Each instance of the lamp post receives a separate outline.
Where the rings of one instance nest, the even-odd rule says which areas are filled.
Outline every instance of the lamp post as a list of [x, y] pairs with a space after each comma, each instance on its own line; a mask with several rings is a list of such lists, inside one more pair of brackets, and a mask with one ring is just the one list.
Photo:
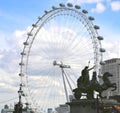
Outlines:
[[18, 105], [18, 113], [22, 113], [22, 109], [23, 105], [22, 104], [21, 97], [23, 93], [21, 85], [20, 86], [20, 87], [18, 91], [19, 100]]

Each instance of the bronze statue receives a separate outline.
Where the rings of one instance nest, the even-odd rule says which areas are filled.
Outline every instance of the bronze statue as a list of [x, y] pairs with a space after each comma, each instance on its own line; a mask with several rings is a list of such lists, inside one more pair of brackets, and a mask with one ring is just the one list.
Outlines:
[[82, 95], [82, 93], [87, 93], [87, 98], [92, 98], [93, 96], [93, 91], [91, 91], [90, 87], [89, 89], [90, 85], [89, 75], [89, 71], [93, 69], [95, 67], [93, 67], [89, 69], [88, 66], [84, 66], [86, 67], [81, 71], [81, 76], [78, 78], [77, 83], [77, 87], [79, 87], [75, 89], [72, 91], [76, 93], [74, 93], [76, 99], [80, 99], [80, 98]]
[[85, 84], [89, 84], [89, 71], [93, 68], [89, 69], [88, 70], [88, 66], [84, 66], [86, 67], [82, 70], [81, 74], [83, 78], [83, 83]]
[[111, 91], [116, 90], [117, 86], [116, 88], [116, 83], [111, 83], [109, 79], [109, 77], [110, 77], [114, 76], [108, 72], [104, 73], [102, 77], [103, 83], [101, 86], [100, 84], [97, 80], [97, 74], [94, 70], [92, 78], [92, 80], [89, 80], [89, 71], [93, 69], [95, 67], [93, 67], [89, 69], [88, 70], [88, 66], [85, 66], [85, 67], [81, 72], [82, 75], [78, 78], [77, 83], [77, 88], [73, 90], [74, 94], [74, 95], [77, 100], [81, 98], [82, 94], [82, 93], [86, 93], [87, 100], [88, 99], [94, 99], [94, 91], [95, 91], [99, 92], [99, 96], [102, 97], [102, 95], [101, 95], [103, 91], [107, 90], [109, 88], [115, 88]]
[[97, 80], [97, 74], [94, 70], [92, 77], [91, 82], [90, 80], [90, 85], [93, 90], [95, 90], [98, 85], [100, 85], [98, 81]]

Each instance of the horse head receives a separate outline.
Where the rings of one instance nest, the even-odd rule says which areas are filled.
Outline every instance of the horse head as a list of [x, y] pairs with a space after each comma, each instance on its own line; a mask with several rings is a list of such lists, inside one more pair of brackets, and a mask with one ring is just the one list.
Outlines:
[[106, 72], [103, 74], [103, 78], [104, 76], [107, 77], [112, 77], [114, 75], [110, 74], [112, 73]]
[[104, 80], [102, 81], [105, 81], [109, 79], [109, 77], [110, 77], [114, 76], [110, 73], [109, 72], [105, 72], [103, 75], [102, 79]]
[[110, 82], [109, 77], [110, 77], [114, 76], [110, 73], [108, 72], [106, 72], [104, 73], [102, 78], [104, 82], [103, 86], [106, 86], [106, 88], [109, 87], [107, 88], [113, 87], [114, 89], [112, 91], [116, 90], [117, 86], [116, 87], [116, 83], [111, 83], [111, 80]]

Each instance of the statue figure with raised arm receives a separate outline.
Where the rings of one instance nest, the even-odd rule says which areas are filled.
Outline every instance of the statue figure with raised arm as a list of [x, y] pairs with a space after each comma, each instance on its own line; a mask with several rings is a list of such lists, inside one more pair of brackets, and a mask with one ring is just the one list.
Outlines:
[[94, 66], [91, 68], [88, 67], [88, 66], [84, 66], [86, 67], [82, 70], [81, 74], [83, 78], [83, 82], [82, 80], [83, 84], [89, 85], [90, 80], [89, 77], [89, 71], [93, 69], [94, 67]]
[[82, 71], [81, 72], [81, 76], [78, 78], [77, 83], [77, 87], [79, 87], [75, 89], [72, 91], [76, 93], [74, 94], [76, 99], [80, 99], [80, 98], [82, 95], [82, 93], [87, 93], [87, 98], [92, 98], [89, 96], [89, 92], [90, 90], [89, 89], [90, 85], [89, 72], [91, 70], [95, 67], [94, 66], [91, 68], [90, 68], [87, 66], [86, 65]]
[[73, 89], [74, 95], [77, 100], [79, 100], [84, 92], [85, 94], [86, 92], [86, 98], [89, 99], [94, 99], [94, 91], [97, 91], [98, 92], [100, 97], [102, 98], [102, 92], [110, 88], [113, 88], [112, 91], [116, 90], [117, 86], [116, 88], [116, 83], [111, 83], [109, 79], [109, 77], [112, 77], [113, 75], [111, 73], [107, 72], [104, 73], [102, 77], [103, 83], [104, 84], [100, 84], [97, 80], [97, 74], [94, 70], [93, 73], [93, 75], [91, 80], [89, 80], [89, 71], [93, 69], [95, 67], [93, 67], [89, 69], [88, 66], [85, 66], [85, 67], [81, 72], [82, 75], [78, 78], [77, 83], [77, 88]]

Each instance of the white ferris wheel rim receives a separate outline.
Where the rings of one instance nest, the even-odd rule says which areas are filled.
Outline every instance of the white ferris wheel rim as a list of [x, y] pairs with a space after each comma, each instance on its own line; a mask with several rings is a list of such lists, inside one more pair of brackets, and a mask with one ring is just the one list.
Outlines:
[[[50, 65], [51, 65], [55, 68], [59, 68], [53, 65], [54, 61], [60, 64], [62, 63], [71, 67], [71, 69], [76, 71], [82, 68], [79, 68], [90, 64], [87, 64], [92, 62], [91, 66], [92, 65], [95, 65], [95, 71], [99, 71], [100, 67], [100, 62], [102, 62], [102, 54], [103, 50], [101, 46], [101, 36], [98, 35], [97, 29], [99, 29], [99, 27], [93, 24], [92, 20], [94, 19], [93, 17], [89, 16], [89, 17], [86, 15], [88, 11], [84, 10], [80, 11], [79, 8], [81, 8], [77, 5], [76, 4], [75, 8], [70, 4], [66, 4], [68, 5], [67, 7], [60, 3], [60, 7], [56, 8], [57, 7], [53, 7], [53, 9], [49, 11], [45, 11], [45, 14], [41, 17], [39, 17], [37, 22], [36, 23], [32, 25], [32, 29], [31, 30], [28, 34], [27, 40], [24, 43], [24, 47], [22, 53], [21, 52], [22, 57], [21, 58], [20, 69], [21, 84], [23, 84], [22, 88], [25, 94], [27, 102], [31, 104], [31, 107], [40, 106], [35, 102], [38, 101], [34, 99], [32, 95], [30, 84], [29, 80], [41, 79], [42, 78], [43, 80], [47, 79], [42, 77], [38, 79], [38, 76], [41, 72], [41, 75], [47, 75], [48, 72], [50, 76], [54, 73], [58, 73], [58, 71], [52, 70], [54, 71], [45, 72], [45, 68], [47, 71], [47, 69], [46, 65], [49, 66], [49, 70], [52, 69]], [[82, 34], [78, 33], [77, 27], [74, 26], [82, 26]], [[58, 82], [55, 82], [56, 78], [54, 78], [54, 82], [49, 83], [53, 84], [58, 87]], [[45, 85], [51, 78], [49, 76], [46, 83], [40, 82]], [[80, 49], [81, 53], [85, 51], [87, 52], [83, 54], [83, 57], [78, 50]], [[87, 61], [83, 62], [82, 66], [81, 67], [80, 62], [84, 61], [85, 60]], [[37, 75], [35, 79], [32, 75]], [[33, 68], [34, 65], [39, 68]], [[83, 38], [86, 37], [89, 36], [89, 40], [88, 38]], [[81, 46], [79, 42], [80, 40], [81, 42]], [[57, 54], [56, 51], [60, 51]], [[90, 58], [89, 55], [93, 55]], [[50, 26], [55, 26], [53, 30], [53, 27]], [[79, 41], [79, 36], [81, 38]], [[35, 91], [33, 91], [37, 93], [39, 92]], [[73, 21], [71, 20], [75, 20], [75, 22]], [[70, 22], [72, 22], [72, 26], [71, 24]], [[73, 29], [74, 27], [74, 31], [73, 33]], [[82, 58], [78, 58], [78, 56], [80, 57]], [[40, 60], [38, 60], [38, 56]], [[62, 19], [59, 21], [57, 20]], [[44, 42], [49, 41], [46, 43]], [[91, 44], [92, 46], [88, 45]], [[58, 36], [59, 33], [59, 38]], [[39, 49], [40, 51], [37, 50]], [[49, 52], [52, 51], [51, 53]], [[82, 59], [84, 60], [79, 60]], [[47, 64], [45, 65], [46, 62]]]

